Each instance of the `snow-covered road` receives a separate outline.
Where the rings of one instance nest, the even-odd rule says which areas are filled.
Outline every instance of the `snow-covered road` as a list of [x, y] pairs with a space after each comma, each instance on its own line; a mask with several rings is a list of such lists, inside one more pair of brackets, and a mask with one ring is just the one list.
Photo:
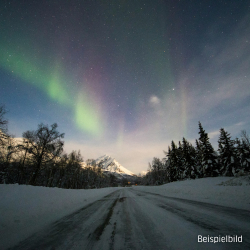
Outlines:
[[[184, 199], [167, 197], [160, 194], [155, 194], [135, 188], [122, 188], [96, 201], [61, 219], [25, 240], [18, 245], [10, 249], [38, 249], [98, 249], [164, 249], [250, 249], [250, 211], [220, 206], [212, 204]], [[234, 236], [242, 236], [242, 243], [198, 243], [198, 235], [213, 237], [223, 237], [227, 235]]]

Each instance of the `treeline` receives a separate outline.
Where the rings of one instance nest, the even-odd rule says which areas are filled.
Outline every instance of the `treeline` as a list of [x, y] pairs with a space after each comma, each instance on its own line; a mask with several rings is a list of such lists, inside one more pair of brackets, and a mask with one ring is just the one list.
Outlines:
[[250, 139], [245, 130], [241, 132], [241, 138], [232, 139], [229, 133], [222, 128], [220, 130], [220, 134], [218, 142], [218, 149], [216, 152], [209, 141], [208, 135], [203, 128], [199, 121], [199, 138], [196, 142], [196, 146], [194, 146], [184, 138], [177, 144], [173, 141], [171, 142], [171, 146], [168, 147], [168, 151], [164, 153], [166, 157], [161, 160], [158, 158], [153, 158], [152, 164], [149, 163], [148, 173], [143, 177], [142, 184], [147, 185], [158, 185], [179, 180], [201, 178], [205, 177], [226, 176], [233, 176], [250, 174]]
[[57, 130], [58, 127], [56, 123], [50, 126], [42, 124], [39, 124], [37, 130], [23, 132], [23, 140], [17, 140], [8, 134], [7, 129], [8, 122], [4, 118], [6, 111], [4, 106], [0, 106], [0, 184], [12, 184], [16, 183], [21, 184], [26, 184], [38, 186], [54, 187], [75, 189], [98, 188], [113, 186], [115, 181], [115, 177], [102, 174], [101, 167], [88, 165], [83, 167], [83, 159], [79, 151], [73, 151], [69, 154], [66, 154], [63, 150], [64, 142], [61, 140], [64, 138], [64, 134], [59, 133]]

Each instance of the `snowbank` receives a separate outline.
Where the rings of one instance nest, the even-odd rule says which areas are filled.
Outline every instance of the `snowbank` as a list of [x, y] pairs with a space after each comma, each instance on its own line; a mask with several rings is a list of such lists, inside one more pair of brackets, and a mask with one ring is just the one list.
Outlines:
[[241, 177], [214, 177], [191, 180], [179, 181], [170, 183], [160, 186], [138, 186], [133, 188], [143, 191], [150, 192], [170, 197], [175, 197], [210, 203], [220, 205], [242, 209], [250, 210], [250, 176], [243, 176]]
[[12, 185], [7, 185], [1, 184], [0, 187], [0, 250], [16, 245], [21, 240], [26, 238], [35, 232], [39, 231], [43, 227], [79, 209], [88, 204], [104, 197], [117, 189], [118, 188], [109, 188], [85, 190], [73, 190], [54, 188], [38, 187], [14, 184]]

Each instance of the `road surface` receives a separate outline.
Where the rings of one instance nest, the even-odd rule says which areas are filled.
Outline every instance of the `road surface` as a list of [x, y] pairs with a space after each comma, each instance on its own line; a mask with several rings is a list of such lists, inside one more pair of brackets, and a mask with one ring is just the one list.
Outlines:
[[[156, 194], [140, 191], [135, 188], [123, 188], [104, 197], [104, 198], [92, 203], [52, 224], [48, 227], [26, 239], [11, 249], [26, 250], [34, 250], [45, 249], [54, 250], [58, 249], [62, 250], [87, 249], [105, 250], [130, 249], [243, 249], [250, 249], [250, 211], [231, 208], [200, 202], [176, 198], [172, 198]], [[232, 236], [237, 235], [238, 237], [242, 235], [242, 243], [198, 243], [198, 235], [213, 237], [222, 237], [228, 235]]]

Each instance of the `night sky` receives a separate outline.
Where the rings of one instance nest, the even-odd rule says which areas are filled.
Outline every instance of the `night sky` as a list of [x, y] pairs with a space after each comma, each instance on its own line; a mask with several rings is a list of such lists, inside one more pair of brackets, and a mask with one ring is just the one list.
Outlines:
[[9, 120], [9, 132], [16, 137], [21, 137], [24, 131], [37, 129], [37, 125], [42, 122], [49, 125], [57, 123], [59, 132], [65, 133], [65, 150], [69, 153], [73, 150], [80, 150], [85, 160], [107, 154], [113, 157], [126, 168], [135, 173], [146, 170], [153, 157], [164, 158], [163, 150], [167, 150], [171, 140], [177, 142], [184, 137], [193, 143], [198, 136], [198, 122], [200, 120], [216, 150], [219, 130], [222, 126], [234, 138], [240, 135], [241, 129], [250, 132], [250, 1], [192, 0], [143, 0], [70, 0], [12, 0], [0, 2], [0, 103], [5, 105], [8, 112], [5, 117]]

